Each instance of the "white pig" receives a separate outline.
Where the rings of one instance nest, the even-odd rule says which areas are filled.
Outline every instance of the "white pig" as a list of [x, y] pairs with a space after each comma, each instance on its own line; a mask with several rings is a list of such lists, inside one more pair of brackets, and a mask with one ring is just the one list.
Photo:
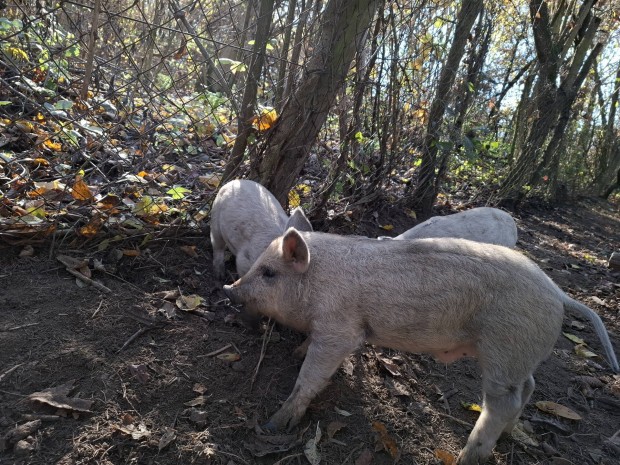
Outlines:
[[[450, 237], [467, 239], [479, 242], [501, 245], [508, 247], [515, 247], [517, 240], [517, 228], [514, 220], [511, 215], [499, 209], [488, 207], [480, 207], [449, 215], [433, 217], [392, 239], [397, 240], [407, 240], [423, 238], [440, 238]], [[382, 236], [378, 239], [390, 239], [386, 236]]]
[[295, 208], [289, 218], [274, 196], [264, 186], [249, 180], [234, 180], [227, 183], [221, 188], [212, 205], [210, 224], [210, 235], [213, 252], [213, 266], [216, 279], [223, 281], [225, 277], [224, 254], [226, 245], [236, 258], [236, 266], [239, 276], [244, 275], [269, 244], [289, 227], [294, 227], [302, 231], [312, 231], [312, 227], [301, 208]]
[[311, 401], [323, 388], [344, 359], [365, 342], [404, 351], [431, 353], [437, 360], [447, 363], [466, 356], [476, 357], [481, 367], [484, 408], [457, 460], [460, 465], [477, 465], [489, 457], [500, 434], [512, 429], [534, 389], [533, 370], [550, 354], [561, 329], [565, 309], [574, 310], [589, 319], [602, 343], [610, 365], [617, 373], [618, 363], [604, 325], [596, 313], [568, 296], [536, 265], [524, 255], [505, 247], [452, 238], [386, 241], [318, 233], [301, 233], [292, 228], [273, 241], [247, 274], [223, 290], [233, 302], [244, 304], [246, 310], [268, 316], [295, 329], [310, 333], [310, 343], [292, 394], [265, 426], [272, 430], [297, 424]]

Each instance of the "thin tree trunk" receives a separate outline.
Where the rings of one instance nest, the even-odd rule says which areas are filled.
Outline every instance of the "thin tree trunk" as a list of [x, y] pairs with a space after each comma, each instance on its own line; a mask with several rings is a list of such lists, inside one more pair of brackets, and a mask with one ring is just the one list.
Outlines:
[[288, 99], [277, 122], [267, 134], [264, 150], [252, 159], [252, 176], [266, 186], [282, 204], [286, 205], [288, 192], [295, 182], [307, 158], [311, 146], [324, 123], [347, 74], [356, 51], [360, 48], [377, 7], [378, 0], [329, 0], [322, 17], [323, 21], [314, 54], [308, 62], [304, 78], [293, 95]]
[[421, 219], [425, 219], [431, 215], [432, 209], [437, 193], [435, 185], [438, 145], [442, 125], [450, 91], [454, 83], [459, 64], [463, 56], [467, 40], [476, 19], [483, 7], [483, 0], [464, 0], [458, 14], [454, 37], [446, 62], [441, 71], [439, 82], [429, 113], [429, 117], [422, 149], [422, 162], [417, 186], [413, 193], [409, 195], [408, 202], [416, 211]]
[[289, 0], [288, 11], [285, 26], [285, 30], [280, 57], [280, 62], [279, 66], [274, 99], [276, 108], [279, 112], [283, 104], [283, 98], [284, 92], [286, 71], [289, 67], [289, 63], [288, 59], [295, 13], [297, 2], [296, 0]]
[[256, 33], [251, 62], [248, 71], [242, 104], [242, 109], [238, 121], [238, 131], [230, 158], [226, 166], [222, 179], [223, 183], [231, 179], [241, 164], [243, 160], [248, 138], [252, 130], [252, 118], [255, 116], [257, 91], [263, 69], [265, 57], [265, 51], [269, 36], [269, 32], [271, 27], [274, 4], [274, 0], [261, 0], [258, 20], [256, 28]]

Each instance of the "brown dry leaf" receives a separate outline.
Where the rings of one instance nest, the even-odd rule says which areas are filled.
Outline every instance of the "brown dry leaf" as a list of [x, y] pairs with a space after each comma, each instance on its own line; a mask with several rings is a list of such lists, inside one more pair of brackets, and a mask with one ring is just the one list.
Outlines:
[[524, 444], [534, 447], [538, 447], [539, 443], [532, 435], [532, 433], [529, 433], [524, 426], [523, 422], [519, 421], [514, 427], [510, 434], [512, 438]]
[[135, 440], [139, 440], [145, 438], [149, 438], [151, 435], [151, 433], [143, 422], [138, 424], [130, 424], [122, 426], [116, 426], [117, 430], [125, 434], [129, 435]]
[[581, 338], [570, 333], [564, 332], [563, 331], [563, 335], [570, 340], [576, 344], [585, 344], [585, 341]]
[[369, 465], [371, 464], [374, 457], [374, 455], [372, 451], [368, 449], [364, 449], [360, 455], [358, 457], [355, 462], [355, 465]]
[[164, 433], [160, 439], [159, 442], [158, 446], [158, 450], [160, 451], [169, 445], [176, 437], [176, 433], [174, 429], [169, 427], [165, 427], [164, 429]]
[[103, 223], [103, 220], [99, 217], [93, 217], [89, 222], [89, 223], [82, 227], [78, 231], [79, 235], [87, 238], [91, 238], [95, 237], [100, 230]]
[[140, 256], [140, 250], [138, 249], [123, 249], [121, 253], [125, 256], [135, 257]]
[[196, 246], [194, 245], [183, 245], [185, 246], [180, 246], [181, 251], [182, 251], [189, 256], [193, 258], [197, 257], [198, 255], [196, 251]]
[[400, 457], [400, 452], [394, 439], [390, 437], [384, 424], [380, 422], [376, 421], [372, 423], [372, 427], [377, 433], [377, 439], [376, 450], [381, 450], [381, 448], [388, 452], [391, 457], [396, 460]]
[[329, 439], [332, 439], [336, 432], [347, 426], [345, 423], [338, 421], [331, 421], [327, 427], [327, 434]]
[[221, 360], [222, 360], [229, 362], [234, 362], [240, 360], [241, 356], [237, 353], [221, 353], [223, 354], [218, 354], [216, 357]]
[[96, 208], [103, 210], [110, 210], [117, 206], [121, 203], [121, 198], [114, 194], [108, 194], [97, 203]]
[[304, 454], [311, 465], [319, 465], [321, 460], [321, 456], [317, 446], [322, 436], [322, 433], [318, 422], [317, 425], [315, 435], [315, 437], [307, 441], [304, 448]]
[[192, 391], [202, 395], [203, 394], [207, 391], [207, 387], [202, 384], [198, 383], [195, 383], [192, 389]]
[[173, 290], [162, 291], [154, 293], [153, 294], [154, 297], [159, 298], [165, 300], [175, 300], [179, 297], [180, 293], [181, 292], [177, 289], [173, 289]]
[[401, 374], [397, 365], [390, 360], [384, 357], [378, 356], [377, 357], [378, 359], [387, 371], [393, 376], [401, 376]]
[[20, 251], [19, 256], [20, 257], [32, 257], [34, 254], [34, 249], [32, 245], [27, 245]]
[[605, 383], [600, 379], [595, 377], [589, 376], [575, 376], [572, 380], [577, 383], [579, 384], [586, 385], [593, 388], [600, 388], [604, 387]]
[[92, 278], [92, 273], [86, 261], [79, 266], [74, 269], [84, 276], [88, 278]]
[[581, 420], [582, 418], [579, 414], [567, 407], [550, 401], [539, 401], [535, 404], [538, 409], [544, 412], [548, 413], [564, 418], [574, 420]]
[[74, 379], [62, 385], [42, 391], [33, 393], [28, 396], [28, 401], [41, 403], [60, 409], [64, 409], [69, 411], [86, 412], [90, 412], [92, 401], [83, 399], [66, 397], [73, 388], [75, 381]]
[[456, 465], [456, 458], [454, 455], [447, 451], [440, 449], [435, 449], [434, 454], [435, 452], [435, 457], [440, 460], [445, 464], [443, 465]]
[[184, 405], [190, 407], [194, 407], [204, 405], [206, 401], [206, 397], [202, 395], [184, 403]]
[[71, 194], [74, 199], [84, 201], [93, 200], [94, 196], [90, 189], [87, 185], [82, 179], [77, 179], [71, 191]]

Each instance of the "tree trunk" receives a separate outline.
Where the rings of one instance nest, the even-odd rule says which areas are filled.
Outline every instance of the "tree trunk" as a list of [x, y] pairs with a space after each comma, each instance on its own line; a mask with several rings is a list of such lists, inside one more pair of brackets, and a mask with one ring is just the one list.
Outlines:
[[408, 204], [416, 210], [420, 219], [424, 219], [430, 216], [437, 193], [435, 185], [438, 145], [440, 138], [440, 131], [444, 121], [444, 116], [450, 91], [454, 83], [460, 62], [464, 54], [465, 46], [473, 25], [483, 6], [482, 0], [464, 0], [457, 17], [457, 22], [454, 36], [446, 62], [441, 71], [437, 88], [429, 113], [429, 117], [422, 149], [422, 161], [417, 186], [413, 193], [408, 196]]
[[267, 134], [263, 150], [252, 158], [251, 177], [258, 180], [269, 189], [282, 204], [286, 205], [288, 192], [294, 184], [308, 156], [310, 147], [324, 123], [347, 74], [356, 51], [362, 44], [378, 4], [378, 0], [330, 0], [322, 16], [323, 21], [314, 55], [308, 61], [304, 76], [297, 89], [287, 101], [277, 122]]
[[255, 39], [253, 50], [251, 63], [249, 67], [243, 98], [241, 111], [238, 122], [238, 131], [230, 158], [226, 166], [222, 179], [222, 183], [226, 182], [232, 178], [243, 160], [248, 138], [252, 130], [252, 119], [255, 115], [255, 111], [257, 91], [263, 68], [266, 47], [269, 36], [269, 32], [271, 27], [274, 4], [274, 0], [261, 0]]

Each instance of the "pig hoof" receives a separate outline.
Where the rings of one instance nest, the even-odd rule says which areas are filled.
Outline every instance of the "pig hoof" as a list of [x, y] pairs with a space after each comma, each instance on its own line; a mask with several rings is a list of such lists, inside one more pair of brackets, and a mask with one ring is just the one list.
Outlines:
[[272, 434], [277, 432], [278, 428], [272, 421], [269, 421], [260, 427], [264, 431]]

